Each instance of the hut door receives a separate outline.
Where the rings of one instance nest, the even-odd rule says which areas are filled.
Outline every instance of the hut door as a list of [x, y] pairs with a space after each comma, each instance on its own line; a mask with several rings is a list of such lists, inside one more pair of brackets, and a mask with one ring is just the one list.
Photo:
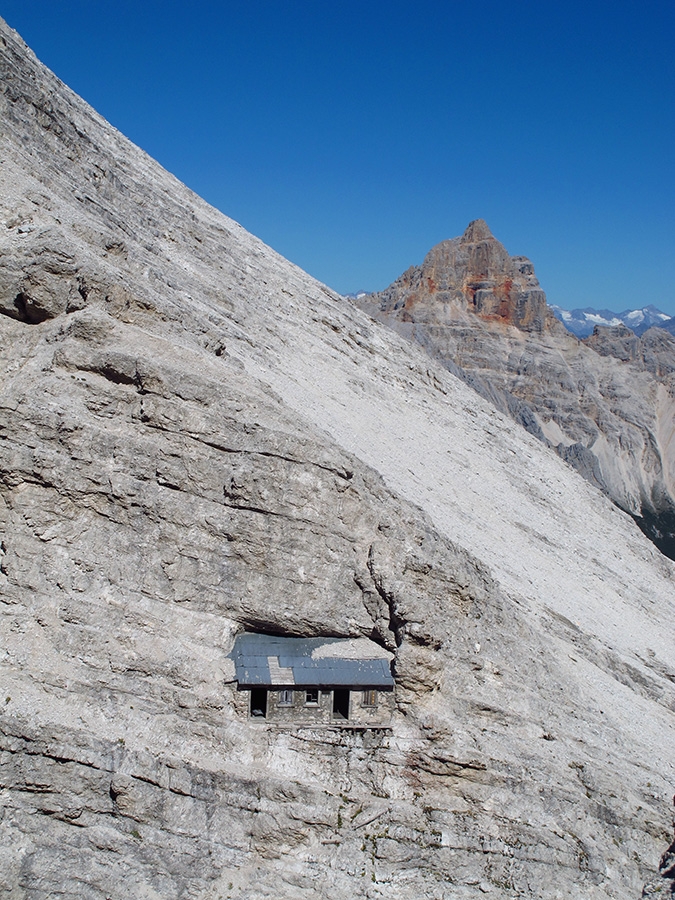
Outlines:
[[268, 693], [267, 689], [255, 688], [251, 690], [250, 705], [250, 716], [255, 717], [266, 718], [267, 712], [267, 699]]
[[349, 720], [350, 691], [346, 689], [335, 689], [333, 693], [333, 718]]

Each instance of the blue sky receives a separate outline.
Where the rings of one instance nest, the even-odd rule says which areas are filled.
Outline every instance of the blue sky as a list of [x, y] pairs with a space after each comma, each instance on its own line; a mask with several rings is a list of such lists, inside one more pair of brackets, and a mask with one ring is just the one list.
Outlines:
[[675, 3], [656, 2], [482, 2], [251, 0], [211, 2], [0, 0], [0, 14], [21, 34], [41, 60], [112, 123], [198, 193], [297, 264], [337, 290], [382, 289], [441, 240], [460, 234], [472, 218], [483, 217], [511, 253], [530, 256], [549, 301], [569, 308], [590, 305], [620, 310], [652, 303], [675, 316]]

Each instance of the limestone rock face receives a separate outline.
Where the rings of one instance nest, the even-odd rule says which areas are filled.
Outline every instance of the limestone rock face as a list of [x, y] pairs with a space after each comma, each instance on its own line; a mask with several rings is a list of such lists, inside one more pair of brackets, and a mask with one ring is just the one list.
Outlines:
[[[513, 418], [606, 493], [625, 511], [663, 525], [675, 510], [675, 339], [662, 329], [653, 328], [638, 338], [627, 327], [598, 328], [583, 344], [565, 330], [548, 306], [529, 259], [510, 256], [481, 220], [471, 223], [462, 237], [443, 242], [431, 250], [420, 267], [410, 269], [381, 294], [368, 295], [357, 302], [372, 315], [418, 343], [503, 412]], [[656, 543], [672, 556], [675, 549], [674, 534]]]
[[672, 383], [670, 377], [675, 371], [675, 342], [672, 335], [660, 328], [653, 327], [638, 337], [626, 326], [606, 327], [596, 326], [592, 335], [583, 342], [602, 356], [611, 356], [625, 362], [629, 362], [641, 370], [646, 370], [667, 384]]
[[547, 304], [531, 263], [525, 256], [511, 257], [501, 243], [495, 239], [484, 221], [479, 219], [471, 222], [461, 237], [439, 243], [430, 251], [419, 268], [412, 267], [387, 289], [369, 300], [377, 303], [383, 312], [396, 312], [401, 321], [437, 325], [451, 322], [467, 311], [475, 313], [485, 320], [513, 326], [527, 332], [559, 332], [564, 330]]
[[[445, 900], [475, 896], [621, 900], [639, 896], [670, 837], [668, 802], [675, 779], [673, 569], [626, 516], [557, 457], [419, 348], [379, 325], [211, 208], [115, 131], [39, 64], [15, 33], [0, 24], [0, 855], [0, 891], [11, 898], [220, 898]], [[244, 628], [297, 636], [323, 635], [374, 640], [394, 653], [395, 707], [390, 730], [277, 726], [247, 720], [234, 682], [233, 639]]]
[[643, 898], [664, 898], [675, 896], [675, 839], [664, 853], [660, 860], [658, 877], [645, 886], [642, 895]]

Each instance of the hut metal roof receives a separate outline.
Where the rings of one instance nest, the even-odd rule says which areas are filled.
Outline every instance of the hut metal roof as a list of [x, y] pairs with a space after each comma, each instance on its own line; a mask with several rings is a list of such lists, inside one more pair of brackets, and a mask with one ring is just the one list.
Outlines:
[[281, 687], [296, 686], [374, 688], [390, 689], [395, 686], [390, 667], [391, 654], [372, 642], [363, 639], [355, 641], [341, 638], [300, 638], [276, 636], [254, 633], [244, 633], [237, 636], [230, 656], [234, 660], [238, 685], [245, 687]]

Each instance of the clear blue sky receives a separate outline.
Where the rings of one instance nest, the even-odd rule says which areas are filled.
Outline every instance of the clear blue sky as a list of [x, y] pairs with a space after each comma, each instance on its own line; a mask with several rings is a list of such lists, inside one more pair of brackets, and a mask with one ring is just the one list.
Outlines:
[[347, 0], [194, 0], [190, 2], [67, 0], [0, 0], [0, 14], [23, 36], [41, 60], [112, 123], [207, 200], [322, 281], [341, 292], [382, 289], [438, 241], [460, 234], [470, 220], [482, 216], [511, 253], [529, 255], [551, 303], [571, 307], [591, 305], [619, 310], [651, 303], [675, 315], [675, 2], [645, 2], [547, 2]]

